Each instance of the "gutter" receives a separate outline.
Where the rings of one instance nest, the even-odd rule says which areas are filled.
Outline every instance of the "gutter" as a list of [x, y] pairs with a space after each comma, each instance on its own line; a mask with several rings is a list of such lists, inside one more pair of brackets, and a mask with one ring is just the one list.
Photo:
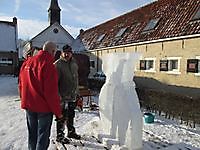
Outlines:
[[196, 35], [191, 35], [176, 37], [170, 38], [160, 39], [156, 40], [148, 41], [141, 42], [128, 44], [116, 46], [109, 47], [99, 48], [92, 50], [86, 50], [86, 52], [91, 52], [103, 50], [112, 49], [116, 48], [127, 47], [141, 45], [154, 43], [163, 42], [178, 40], [189, 39], [193, 38], [197, 38], [200, 37], [200, 34], [194, 34]]

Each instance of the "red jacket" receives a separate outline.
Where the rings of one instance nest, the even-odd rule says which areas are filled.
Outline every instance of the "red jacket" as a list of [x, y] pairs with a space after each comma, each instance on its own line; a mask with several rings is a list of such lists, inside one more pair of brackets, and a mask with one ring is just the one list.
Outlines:
[[22, 109], [26, 109], [35, 112], [51, 112], [55, 114], [56, 116], [60, 116], [61, 114], [60, 99], [58, 93], [58, 81], [57, 72], [55, 67], [53, 64], [54, 59], [52, 55], [46, 51], [40, 50], [36, 56], [30, 57], [24, 62], [21, 68], [19, 78], [19, 89], [21, 101], [21, 107]]

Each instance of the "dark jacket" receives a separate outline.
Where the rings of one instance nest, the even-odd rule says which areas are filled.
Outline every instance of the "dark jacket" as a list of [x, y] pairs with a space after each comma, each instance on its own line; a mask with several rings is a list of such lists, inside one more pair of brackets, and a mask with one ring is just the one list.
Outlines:
[[55, 114], [56, 116], [60, 116], [61, 114], [60, 100], [58, 92], [58, 78], [56, 69], [54, 65], [53, 64], [53, 60], [54, 60], [53, 56], [46, 51], [41, 50], [36, 56], [30, 57], [23, 63], [20, 71], [19, 80], [19, 89], [21, 101], [21, 107], [22, 109], [26, 109], [35, 112], [51, 112]]
[[60, 59], [59, 59], [54, 63], [57, 69], [58, 75], [58, 83], [59, 93], [61, 97], [62, 100], [71, 101], [75, 101], [76, 95], [79, 94], [78, 85], [78, 66], [74, 58], [73, 58], [69, 61], [68, 61], [64, 58], [60, 57]]

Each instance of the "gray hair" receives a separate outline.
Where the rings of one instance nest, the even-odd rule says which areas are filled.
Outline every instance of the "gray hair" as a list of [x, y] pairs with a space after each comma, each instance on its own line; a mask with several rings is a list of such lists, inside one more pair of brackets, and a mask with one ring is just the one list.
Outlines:
[[56, 49], [56, 44], [54, 42], [48, 41], [46, 42], [45, 42], [43, 46], [43, 50], [46, 51], [50, 52], [54, 49]]

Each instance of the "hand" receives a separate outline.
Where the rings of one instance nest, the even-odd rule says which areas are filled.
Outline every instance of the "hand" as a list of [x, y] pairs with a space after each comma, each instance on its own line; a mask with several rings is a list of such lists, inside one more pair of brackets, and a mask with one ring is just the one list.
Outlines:
[[62, 114], [58, 117], [56, 117], [60, 119], [64, 117], [63, 116]]
[[65, 117], [64, 119], [63, 115], [58, 116], [60, 117], [56, 117], [55, 121], [60, 122], [64, 122], [65, 121]]

